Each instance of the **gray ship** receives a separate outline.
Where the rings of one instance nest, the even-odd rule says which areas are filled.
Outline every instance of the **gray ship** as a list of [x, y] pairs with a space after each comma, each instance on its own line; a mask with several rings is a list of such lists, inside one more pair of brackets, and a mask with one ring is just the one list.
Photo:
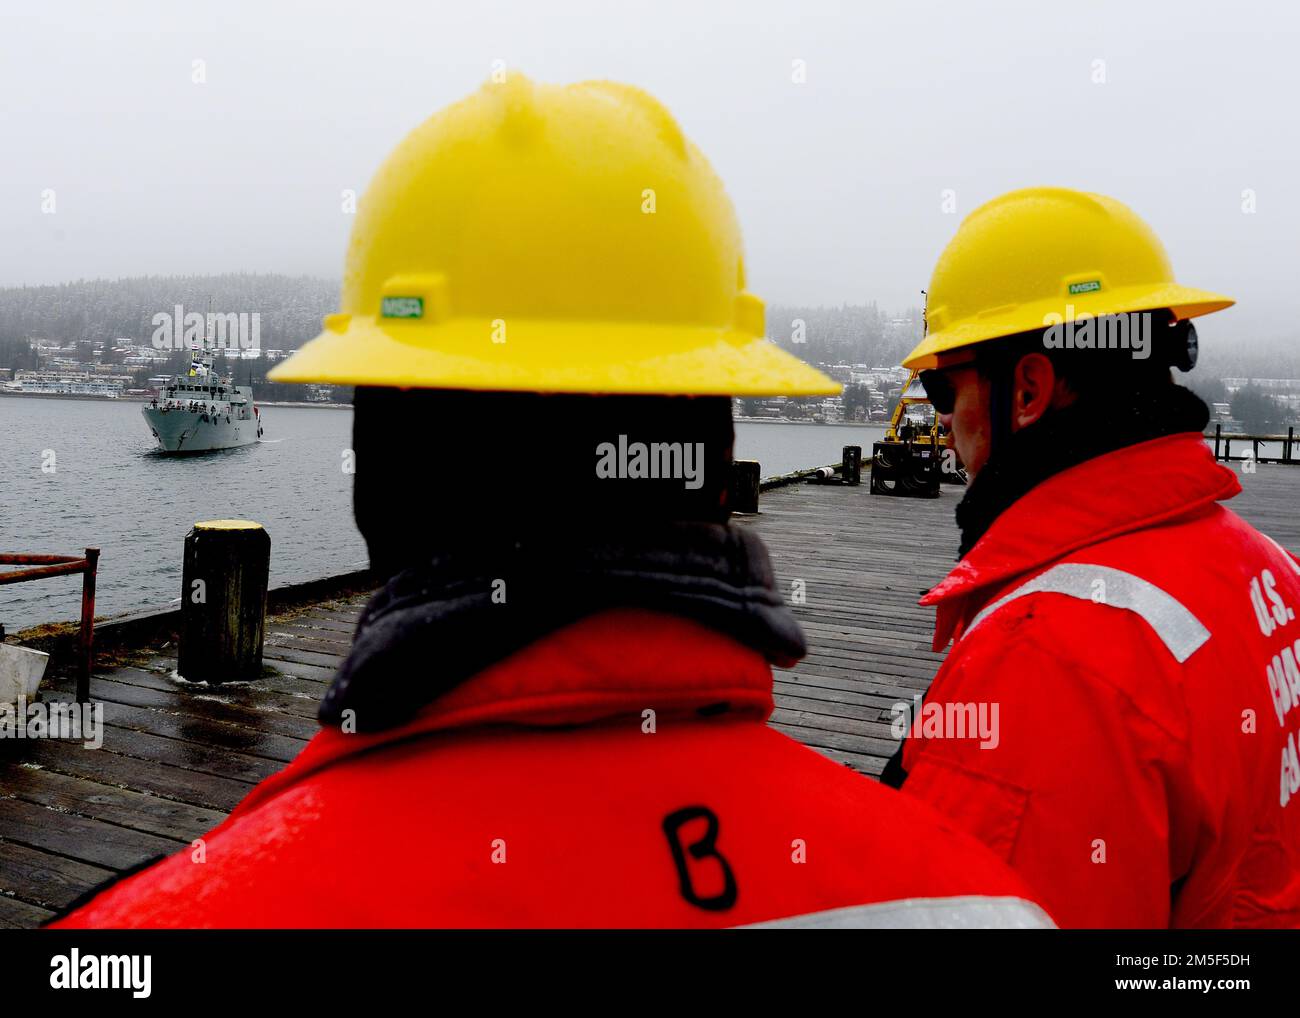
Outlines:
[[213, 371], [211, 355], [194, 356], [188, 375], [172, 377], [153, 401], [141, 409], [146, 421], [164, 453], [185, 454], [233, 448], [256, 443], [263, 433], [259, 410], [253, 403], [251, 386], [235, 386], [231, 377], [222, 378]]

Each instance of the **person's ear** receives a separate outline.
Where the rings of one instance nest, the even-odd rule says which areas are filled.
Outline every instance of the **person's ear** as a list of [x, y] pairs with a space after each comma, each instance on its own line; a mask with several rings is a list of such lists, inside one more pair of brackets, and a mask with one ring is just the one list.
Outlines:
[[1018, 430], [1034, 423], [1040, 419], [1053, 403], [1058, 381], [1052, 362], [1045, 354], [1035, 352], [1022, 356], [1015, 367], [1013, 385], [1012, 430]]

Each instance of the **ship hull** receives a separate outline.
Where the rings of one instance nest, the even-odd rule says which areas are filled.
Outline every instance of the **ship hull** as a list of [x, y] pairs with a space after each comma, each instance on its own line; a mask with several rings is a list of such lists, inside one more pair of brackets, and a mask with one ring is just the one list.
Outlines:
[[160, 451], [170, 454], [186, 454], [236, 448], [257, 443], [259, 422], [255, 417], [249, 420], [228, 419], [223, 415], [201, 415], [182, 410], [163, 410], [144, 406], [141, 412], [159, 444]]

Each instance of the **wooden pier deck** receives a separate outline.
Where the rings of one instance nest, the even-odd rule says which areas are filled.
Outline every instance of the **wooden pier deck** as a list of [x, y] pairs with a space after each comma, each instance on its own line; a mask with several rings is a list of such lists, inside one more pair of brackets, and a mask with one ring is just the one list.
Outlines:
[[[77, 743], [37, 740], [0, 740], [0, 926], [32, 927], [117, 872], [183, 849], [221, 820], [255, 783], [285, 766], [315, 733], [315, 708], [347, 646], [365, 597], [350, 597], [269, 618], [265, 660], [272, 671], [256, 683], [213, 690], [184, 686], [169, 677], [176, 660], [164, 651], [92, 677], [91, 700], [104, 703], [106, 729], [102, 749], [90, 750]], [[958, 541], [952, 511], [962, 489], [946, 488], [937, 501], [872, 497], [862, 486], [799, 485], [763, 494], [760, 515], [739, 519], [739, 525], [756, 529], [769, 545], [787, 599], [801, 580], [805, 603], [793, 605], [808, 638], [811, 653], [796, 668], [776, 673], [776, 708], [771, 724], [809, 746], [867, 774], [877, 775], [895, 746], [889, 727], [889, 706], [925, 688], [942, 658], [930, 650], [931, 612], [915, 605], [921, 591], [941, 579], [953, 562]], [[1300, 470], [1260, 465], [1232, 507], [1290, 549], [1300, 549]], [[72, 681], [55, 678], [43, 692], [47, 699], [71, 699]]]

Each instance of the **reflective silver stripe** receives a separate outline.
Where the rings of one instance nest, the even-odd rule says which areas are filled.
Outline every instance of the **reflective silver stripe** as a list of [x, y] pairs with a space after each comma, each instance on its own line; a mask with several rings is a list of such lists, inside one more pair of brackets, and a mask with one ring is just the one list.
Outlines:
[[977, 615], [966, 630], [966, 634], [974, 630], [984, 619], [1012, 600], [1034, 593], [1057, 593], [1085, 600], [1093, 600], [1097, 580], [1102, 580], [1104, 597], [1097, 602], [1134, 612], [1147, 622], [1181, 665], [1210, 638], [1210, 633], [1188, 609], [1162, 589], [1135, 575], [1107, 566], [1078, 563], [1064, 563], [1053, 567], [990, 604]]
[[945, 898], [908, 899], [848, 907], [772, 920], [740, 927], [746, 929], [1053, 929], [1055, 925], [1040, 907], [1026, 900], [1009, 897], [960, 896]]

